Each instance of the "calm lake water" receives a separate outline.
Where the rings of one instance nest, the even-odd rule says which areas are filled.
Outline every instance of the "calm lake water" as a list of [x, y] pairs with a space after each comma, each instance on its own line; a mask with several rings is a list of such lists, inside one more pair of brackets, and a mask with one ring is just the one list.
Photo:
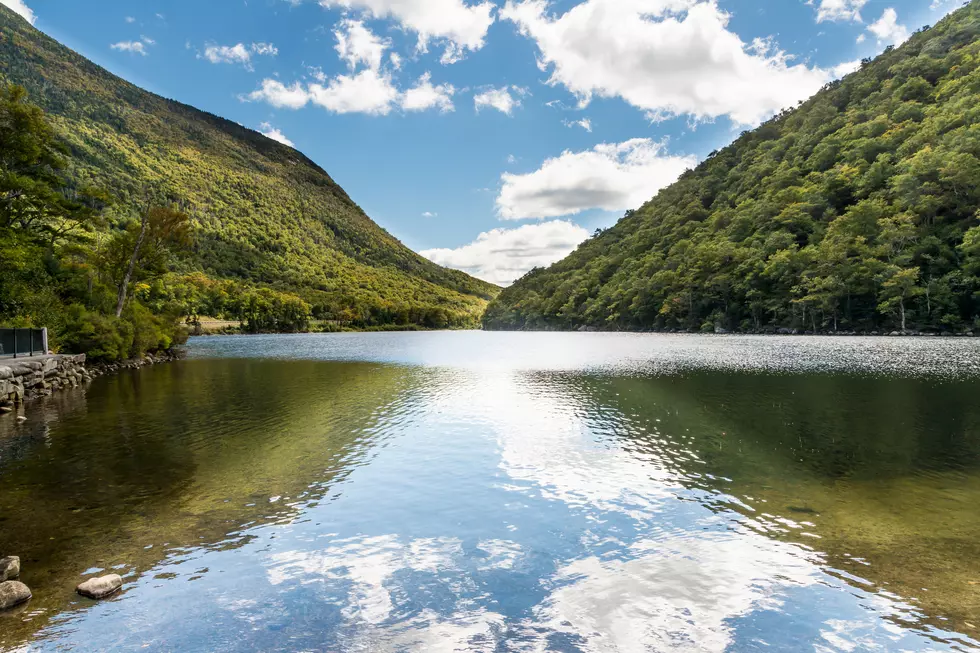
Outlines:
[[[24, 423], [0, 417], [0, 555], [19, 554], [35, 598], [22, 608], [0, 615], [0, 651], [774, 651], [979, 650], [980, 608], [980, 340], [826, 338], [445, 332], [203, 338], [190, 341], [188, 360], [106, 378], [35, 404]], [[124, 592], [98, 604], [73, 594], [77, 582], [110, 570], [125, 576]]]

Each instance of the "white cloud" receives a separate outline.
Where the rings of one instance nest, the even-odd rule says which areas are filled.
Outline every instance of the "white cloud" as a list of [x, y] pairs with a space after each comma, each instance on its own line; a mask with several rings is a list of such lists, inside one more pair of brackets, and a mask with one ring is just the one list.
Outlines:
[[309, 85], [308, 90], [310, 101], [332, 112], [340, 114], [353, 113], [365, 113], [371, 115], [387, 115], [399, 98], [399, 92], [394, 85], [390, 76], [375, 69], [366, 69], [351, 75], [340, 75], [330, 80], [329, 85], [313, 84]]
[[594, 96], [621, 98], [656, 119], [686, 113], [703, 120], [726, 115], [738, 123], [753, 124], [815, 92], [829, 79], [829, 72], [801, 64], [791, 65], [788, 56], [765, 40], [757, 39], [748, 45], [728, 28], [729, 16], [710, 0], [586, 0], [559, 17], [548, 16], [545, 0], [508, 1], [500, 16], [517, 24], [522, 34], [534, 40], [540, 52], [539, 67], [551, 70], [550, 85], [562, 85], [578, 97], [583, 106]]
[[376, 18], [392, 18], [400, 22], [403, 27], [418, 34], [418, 49], [424, 52], [430, 39], [446, 42], [446, 50], [442, 57], [443, 63], [451, 63], [459, 59], [466, 50], [472, 51], [479, 50], [483, 45], [488, 28], [494, 22], [493, 3], [488, 1], [473, 5], [467, 5], [461, 0], [320, 0], [320, 4], [325, 7], [341, 6], [350, 9], [361, 10]]
[[249, 47], [242, 43], [229, 46], [222, 46], [214, 44], [207, 45], [202, 55], [197, 56], [203, 58], [214, 64], [240, 64], [251, 70], [251, 63], [253, 54], [263, 56], [274, 56], [278, 55], [278, 50], [272, 43], [252, 43]]
[[422, 217], [428, 218], [437, 217], [438, 213], [427, 211], [426, 211], [422, 213]]
[[454, 111], [452, 99], [456, 89], [450, 84], [433, 84], [429, 73], [423, 74], [414, 86], [404, 91], [398, 90], [388, 72], [368, 68], [349, 75], [340, 75], [328, 80], [324, 77], [318, 77], [320, 83], [312, 83], [304, 87], [299, 81], [288, 86], [275, 79], [264, 79], [259, 89], [239, 97], [243, 101], [264, 101], [278, 108], [299, 109], [311, 103], [338, 114], [355, 113], [365, 113], [371, 115], [388, 115], [395, 107], [407, 111], [423, 111], [434, 108], [444, 113]]
[[277, 56], [279, 51], [277, 47], [270, 43], [260, 42], [256, 42], [251, 45], [252, 52], [258, 55], [265, 56]]
[[568, 221], [556, 220], [539, 224], [530, 224], [512, 229], [499, 228], [480, 234], [475, 241], [454, 249], [432, 249], [419, 252], [425, 257], [440, 265], [462, 270], [474, 276], [496, 284], [508, 285], [534, 267], [546, 266], [564, 257], [589, 236], [585, 229]]
[[505, 86], [499, 89], [491, 88], [479, 93], [474, 96], [475, 109], [479, 111], [483, 108], [490, 107], [508, 115], [512, 114], [514, 108], [520, 107], [521, 103], [520, 99], [513, 96], [510, 91], [512, 88], [518, 95], [523, 95], [525, 91], [517, 87], [509, 87]]
[[[830, 21], [852, 21], [861, 22], [862, 18], [860, 14], [861, 10], [867, 2], [867, 0], [819, 0], [817, 18], [817, 22]], [[813, 5], [815, 0], [809, 0], [807, 4]]]
[[341, 59], [345, 61], [350, 69], [354, 70], [358, 64], [363, 64], [374, 70], [380, 69], [384, 53], [391, 45], [390, 40], [378, 37], [359, 20], [345, 19], [338, 24], [334, 32], [337, 42], [336, 49]]
[[308, 103], [310, 98], [308, 92], [299, 82], [295, 82], [290, 87], [275, 79], [265, 79], [257, 90], [242, 98], [253, 101], [264, 101], [277, 108], [283, 108], [298, 109], [303, 107]]
[[251, 59], [251, 54], [244, 44], [240, 43], [233, 46], [222, 46], [214, 45], [206, 46], [203, 57], [212, 63], [216, 64], [223, 63], [237, 63], [248, 64]]
[[110, 45], [110, 48], [118, 51], [129, 52], [143, 56], [147, 55], [145, 44], [141, 41], [123, 41]]
[[[340, 58], [347, 63], [351, 73], [328, 78], [319, 68], [310, 68], [311, 74], [316, 81], [304, 87], [299, 81], [288, 87], [276, 79], [264, 79], [261, 88], [240, 99], [269, 102], [272, 106], [299, 109], [310, 102], [337, 114], [362, 113], [373, 115], [388, 115], [395, 107], [407, 111], [423, 111], [434, 108], [444, 113], [454, 110], [452, 98], [456, 90], [452, 84], [433, 84], [429, 72], [424, 73], [411, 88], [403, 91], [396, 86], [389, 69], [382, 69], [382, 61], [391, 41], [377, 37], [361, 21], [346, 19], [338, 24], [334, 32], [337, 42], [336, 49]], [[393, 53], [390, 59], [394, 70], [400, 67], [401, 59]]]
[[308, 66], [307, 69], [311, 77], [315, 80], [321, 83], [325, 83], [330, 78], [323, 72], [322, 68], [314, 66]]
[[899, 45], [909, 38], [909, 34], [908, 30], [905, 26], [898, 23], [896, 10], [891, 7], [887, 7], [884, 11], [881, 17], [876, 21], [868, 26], [868, 31], [875, 35], [880, 44]]
[[565, 126], [570, 128], [575, 127], [580, 127], [586, 131], [590, 133], [592, 132], [592, 127], [590, 119], [586, 118], [581, 119], [576, 121], [564, 120], [562, 121]]
[[295, 147], [294, 143], [283, 134], [281, 130], [274, 128], [269, 122], [265, 122], [260, 125], [260, 133], [271, 139], [290, 147]]
[[860, 69], [861, 65], [861, 60], [853, 60], [855, 61], [844, 62], [836, 66], [832, 69], [832, 73], [835, 78], [840, 78], [845, 76]]
[[857, 37], [856, 42], [859, 44], [863, 43], [866, 39], [866, 35], [862, 33]]
[[136, 20], [135, 18], [131, 16], [127, 16], [126, 18], [125, 16], [125, 22], [131, 24], [135, 22]]
[[33, 11], [33, 10], [28, 7], [24, 0], [0, 0], [0, 4], [1, 4], [19, 15], [33, 25], [36, 20], [36, 16]]
[[617, 144], [601, 144], [590, 150], [579, 152], [564, 151], [560, 156], [546, 160], [537, 171], [526, 174], [502, 173], [502, 187], [496, 200], [499, 215], [505, 219], [546, 218], [575, 214], [594, 208], [615, 211], [638, 207], [649, 199], [660, 189], [675, 181], [682, 172], [696, 164], [696, 157], [663, 154], [664, 144], [648, 138], [636, 138]]
[[442, 112], [449, 112], [454, 110], [452, 99], [455, 89], [451, 84], [435, 85], [431, 83], [431, 74], [427, 72], [419, 78], [416, 86], [402, 93], [399, 102], [401, 107], [407, 111], [422, 111], [432, 108], [437, 108]]
[[[300, 108], [310, 102], [337, 114], [364, 113], [371, 115], [388, 115], [396, 106], [406, 111], [421, 111], [436, 108], [443, 112], [454, 111], [452, 99], [456, 89], [450, 84], [433, 85], [430, 72], [424, 73], [413, 87], [403, 91], [397, 88], [389, 71], [381, 69], [385, 52], [390, 46], [390, 42], [375, 35], [360, 21], [345, 18], [334, 31], [337, 41], [336, 49], [341, 59], [346, 62], [352, 73], [328, 78], [320, 69], [313, 69], [312, 73], [317, 82], [304, 87], [298, 81], [289, 87], [274, 79], [265, 79], [261, 88], [243, 99], [262, 100], [279, 107]], [[395, 70], [400, 66], [400, 58], [393, 54], [391, 60]], [[355, 72], [363, 64], [363, 69]]]

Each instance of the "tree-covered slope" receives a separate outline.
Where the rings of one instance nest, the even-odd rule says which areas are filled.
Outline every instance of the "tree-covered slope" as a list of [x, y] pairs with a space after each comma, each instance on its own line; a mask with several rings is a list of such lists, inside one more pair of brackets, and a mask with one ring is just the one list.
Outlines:
[[[461, 272], [445, 269], [415, 254], [373, 222], [321, 168], [300, 153], [237, 124], [149, 93], [115, 76], [54, 41], [0, 5], [0, 77], [27, 88], [29, 101], [41, 107], [68, 148], [68, 175], [73, 185], [101, 187], [116, 198], [103, 230], [117, 229], [146, 203], [174, 206], [191, 216], [192, 250], [175, 265], [179, 274], [168, 277], [172, 285], [226, 280], [256, 288], [268, 287], [307, 300], [315, 317], [365, 324], [415, 323], [436, 326], [474, 324], [496, 288]], [[147, 302], [205, 293], [200, 288], [175, 290], [160, 281]]]
[[951, 330], [976, 328], [980, 311], [980, 0], [975, 0], [931, 28], [918, 32], [900, 48], [890, 49], [842, 80], [833, 82], [809, 100], [741, 136], [611, 228], [594, 236], [563, 260], [546, 269], [533, 270], [491, 302], [483, 321], [486, 328], [516, 329], [597, 327], [610, 329], [767, 330], [782, 327], [810, 330], [906, 328]]

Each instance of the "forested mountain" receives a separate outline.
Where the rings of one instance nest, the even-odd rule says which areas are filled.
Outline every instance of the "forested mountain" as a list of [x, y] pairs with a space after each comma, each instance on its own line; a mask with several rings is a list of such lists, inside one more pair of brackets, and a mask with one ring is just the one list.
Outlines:
[[[56, 304], [77, 302], [96, 308], [99, 283], [111, 289], [120, 284], [106, 264], [106, 244], [133, 227], [152, 205], [188, 215], [189, 233], [161, 264], [170, 272], [132, 281], [132, 293], [148, 310], [242, 318], [255, 329], [300, 328], [309, 317], [361, 326], [413, 324], [436, 327], [477, 325], [485, 303], [498, 289], [458, 271], [445, 269], [415, 254], [370, 219], [325, 171], [299, 152], [240, 125], [143, 90], [115, 76], [48, 37], [0, 5], [0, 86], [26, 88], [26, 97], [6, 96], [10, 112], [27, 103], [42, 108], [57, 144], [61, 182], [56, 191], [68, 200], [107, 194], [83, 221], [48, 215], [44, 233], [28, 228], [45, 222], [16, 219], [9, 203], [23, 200], [22, 190], [7, 190], [0, 239], [0, 321], [54, 325], [65, 317]], [[4, 161], [3, 179], [35, 184], [29, 165], [19, 172], [11, 161]], [[115, 307], [114, 289], [103, 303]]]
[[842, 80], [830, 83], [811, 99], [739, 137], [609, 229], [596, 234], [565, 259], [546, 269], [535, 269], [499, 295], [488, 308], [483, 326], [496, 329], [652, 329], [765, 331], [780, 328], [808, 330], [901, 329], [964, 330], [980, 327], [980, 0], [975, 0], [931, 28], [918, 32], [900, 48], [890, 49]]

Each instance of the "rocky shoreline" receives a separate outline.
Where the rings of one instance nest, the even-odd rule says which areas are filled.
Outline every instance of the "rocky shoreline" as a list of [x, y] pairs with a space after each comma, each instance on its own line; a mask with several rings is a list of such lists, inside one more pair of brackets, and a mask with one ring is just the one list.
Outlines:
[[59, 390], [77, 387], [98, 377], [128, 369], [137, 369], [150, 365], [177, 360], [183, 356], [184, 351], [175, 349], [115, 363], [102, 363], [86, 364], [86, 355], [49, 355], [17, 359], [5, 359], [0, 362], [0, 415], [14, 413], [19, 406], [24, 406], [34, 400], [48, 396]]

